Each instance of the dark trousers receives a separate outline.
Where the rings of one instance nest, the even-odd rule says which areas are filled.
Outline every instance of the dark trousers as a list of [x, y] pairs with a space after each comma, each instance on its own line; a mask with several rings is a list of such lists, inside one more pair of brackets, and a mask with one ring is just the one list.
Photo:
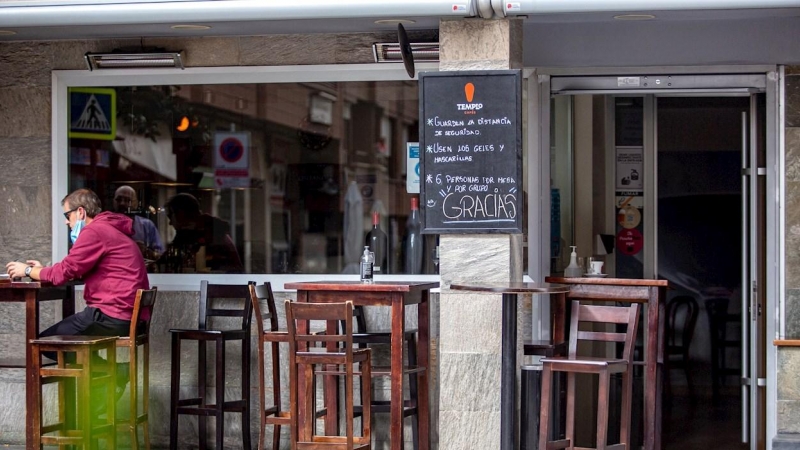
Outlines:
[[[98, 309], [93, 307], [86, 307], [83, 311], [67, 317], [50, 327], [40, 333], [41, 337], [60, 335], [79, 335], [102, 336], [126, 336], [129, 334], [130, 322], [108, 316]], [[43, 352], [44, 356], [55, 360], [58, 355], [54, 352]]]

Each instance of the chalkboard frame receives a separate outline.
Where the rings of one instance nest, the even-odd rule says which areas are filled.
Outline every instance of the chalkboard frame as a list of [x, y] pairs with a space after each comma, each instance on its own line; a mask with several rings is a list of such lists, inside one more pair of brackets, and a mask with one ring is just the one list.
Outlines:
[[[522, 154], [522, 70], [486, 70], [483, 71], [423, 72], [419, 72], [419, 128], [420, 162], [420, 211], [423, 234], [523, 234], [523, 206], [524, 188]], [[510, 104], [513, 104], [513, 111], [509, 111], [508, 117], [513, 117], [515, 121], [514, 131], [515, 159], [517, 163], [514, 171], [518, 195], [515, 200], [516, 216], [514, 221], [504, 225], [496, 225], [488, 226], [462, 223], [458, 226], [445, 224], [433, 224], [427, 212], [427, 184], [425, 178], [427, 172], [425, 151], [426, 145], [426, 80], [439, 81], [443, 78], [450, 78], [455, 85], [459, 86], [458, 100], [463, 101], [463, 87], [465, 83], [477, 77], [512, 77], [514, 81], [514, 90], [509, 95]]]

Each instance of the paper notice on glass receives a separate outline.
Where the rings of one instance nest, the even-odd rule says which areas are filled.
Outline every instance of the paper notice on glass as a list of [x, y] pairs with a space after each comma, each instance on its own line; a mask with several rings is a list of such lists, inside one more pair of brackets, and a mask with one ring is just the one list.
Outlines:
[[618, 191], [622, 190], [626, 191], [643, 189], [643, 147], [624, 147], [620, 146], [616, 148], [616, 188]]
[[408, 193], [416, 194], [420, 194], [420, 165], [419, 142], [407, 142], [407, 161], [406, 172], [407, 182], [406, 184]]

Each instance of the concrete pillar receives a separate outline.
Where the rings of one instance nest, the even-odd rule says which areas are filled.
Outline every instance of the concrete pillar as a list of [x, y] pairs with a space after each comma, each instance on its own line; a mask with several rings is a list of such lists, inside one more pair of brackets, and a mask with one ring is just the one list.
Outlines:
[[[439, 448], [443, 450], [499, 448], [500, 440], [501, 296], [449, 291], [450, 283], [483, 281], [491, 282], [522, 281], [522, 235], [440, 235], [440, 271], [443, 291], [440, 296], [440, 361]], [[475, 20], [445, 21], [440, 22], [440, 70], [496, 70], [521, 68], [522, 52], [522, 28], [519, 20]]]

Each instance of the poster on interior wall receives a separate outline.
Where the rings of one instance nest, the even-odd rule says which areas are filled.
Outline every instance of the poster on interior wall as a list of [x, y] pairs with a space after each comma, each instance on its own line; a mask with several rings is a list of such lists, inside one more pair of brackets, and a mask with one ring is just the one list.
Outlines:
[[497, 233], [522, 234], [523, 200], [522, 157], [521, 72], [517, 70], [496, 71], [426, 72], [419, 74], [420, 140], [420, 208], [424, 234], [461, 233]]
[[643, 148], [640, 146], [636, 147], [618, 146], [616, 149], [616, 190], [643, 190]]

